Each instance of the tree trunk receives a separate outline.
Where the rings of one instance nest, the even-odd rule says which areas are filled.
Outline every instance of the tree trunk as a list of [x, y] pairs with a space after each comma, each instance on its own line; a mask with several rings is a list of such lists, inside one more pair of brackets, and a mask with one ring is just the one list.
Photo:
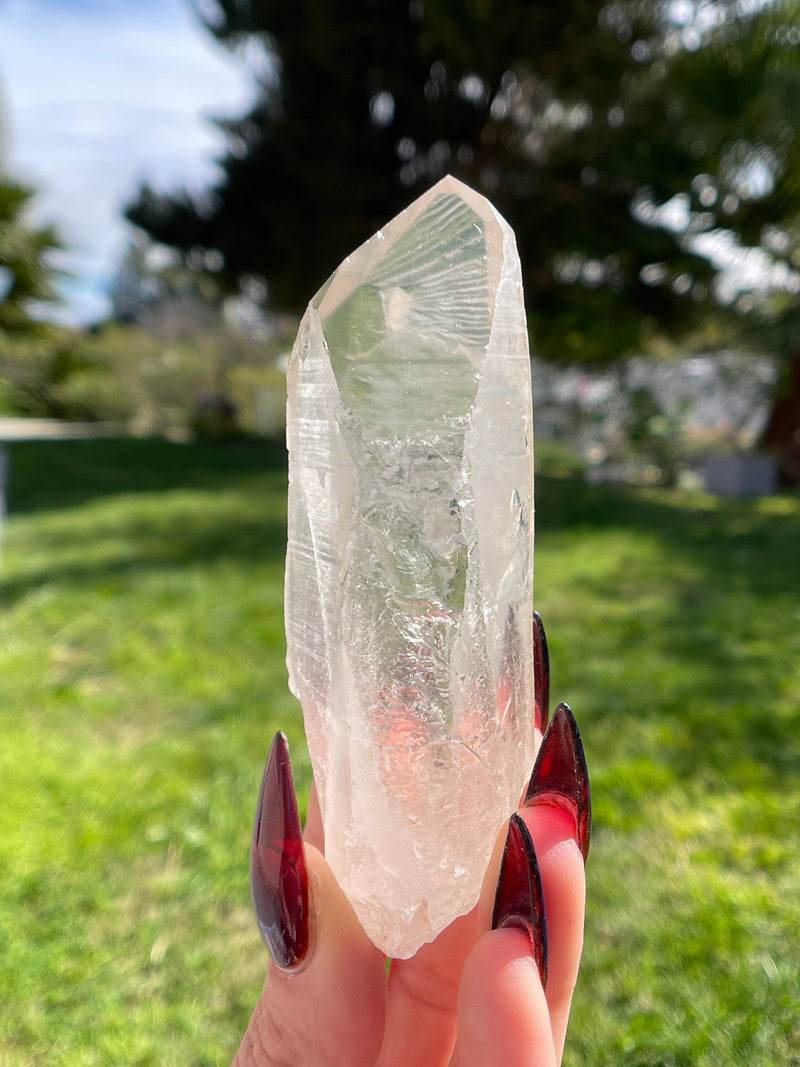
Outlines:
[[785, 372], [778, 386], [771, 414], [761, 441], [763, 447], [774, 454], [778, 462], [781, 481], [788, 485], [800, 485], [800, 349], [796, 349], [789, 354]]

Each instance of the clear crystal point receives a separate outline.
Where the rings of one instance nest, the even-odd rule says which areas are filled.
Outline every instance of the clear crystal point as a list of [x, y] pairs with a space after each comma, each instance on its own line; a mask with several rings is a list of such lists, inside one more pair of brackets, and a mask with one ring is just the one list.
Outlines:
[[346, 259], [310, 303], [300, 327], [288, 369], [289, 523], [285, 603], [290, 687], [301, 701], [325, 830], [326, 857], [373, 943], [391, 956], [405, 959], [475, 904], [497, 832], [518, 803], [535, 757], [532, 662], [532, 587], [533, 482], [530, 368], [519, 259], [512, 230], [486, 199], [447, 176]]

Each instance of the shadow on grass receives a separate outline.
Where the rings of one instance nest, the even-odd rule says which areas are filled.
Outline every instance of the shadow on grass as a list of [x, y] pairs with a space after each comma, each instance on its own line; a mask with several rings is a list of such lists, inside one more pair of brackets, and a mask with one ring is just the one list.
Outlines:
[[[177, 568], [216, 564], [228, 558], [282, 564], [286, 547], [286, 523], [273, 517], [218, 516], [211, 522], [191, 514], [181, 518], [179, 525], [175, 526], [175, 508], [162, 521], [154, 517], [149, 522], [135, 521], [106, 527], [91, 534], [74, 534], [70, 536], [70, 560], [59, 564], [57, 553], [51, 565], [0, 579], [0, 602], [6, 608], [36, 589], [48, 584], [84, 588], [115, 579], [126, 580], [141, 571], [173, 571]], [[83, 543], [88, 547], [105, 534], [136, 544], [98, 559], [89, 554], [76, 561], [76, 551]], [[40, 538], [37, 542], [40, 548], [52, 541], [54, 552], [61, 537]]]
[[254, 440], [231, 444], [176, 444], [159, 439], [103, 438], [91, 440], [21, 442], [8, 446], [11, 455], [8, 512], [12, 514], [73, 506], [113, 494], [150, 492], [180, 488], [222, 488], [255, 474], [286, 470], [286, 450], [282, 440]]
[[[627, 589], [625, 563], [581, 580], [576, 595], [597, 606], [632, 603], [606, 630], [601, 625], [581, 647], [592, 647], [595, 666], [585, 666], [586, 684], [594, 684], [597, 663], [603, 656], [625, 658], [627, 668], [618, 679], [606, 677], [589, 711], [588, 729], [611, 731], [655, 721], [672, 723], [673, 744], [665, 758], [675, 774], [692, 776], [705, 764], [726, 775], [744, 762], [756, 761], [787, 782], [800, 772], [798, 711], [773, 715], [792, 665], [778, 662], [789, 647], [772, 616], [779, 607], [785, 627], [800, 603], [800, 506], [766, 511], [755, 502], [720, 502], [616, 487], [586, 485], [578, 479], [537, 478], [537, 535], [542, 545], [557, 544], [560, 534], [590, 540], [608, 531], [623, 530], [658, 540], [662, 558], [675, 563], [675, 576], [638, 575]], [[39, 530], [36, 544], [47, 564], [7, 578], [1, 595], [6, 604], [49, 582], [76, 587], [118, 578], [127, 580], [138, 571], [217, 563], [229, 558], [280, 565], [285, 549], [285, 520], [275, 505], [285, 491], [285, 452], [282, 443], [256, 445], [184, 446], [156, 440], [103, 440], [20, 444], [12, 451], [11, 514], [84, 505], [120, 494], [141, 494], [141, 505], [106, 512], [103, 530], [83, 523], [65, 531]], [[174, 491], [246, 489], [233, 510], [223, 501], [198, 504]], [[662, 680], [637, 676], [637, 651], [642, 649], [642, 662], [665, 664]], [[650, 580], [659, 592], [642, 616], [637, 601]], [[579, 686], [582, 664], [571, 671]]]
[[[619, 567], [580, 578], [580, 594], [596, 607], [592, 621], [592, 663], [576, 665], [570, 676], [591, 686], [604, 657], [620, 665], [619, 674], [605, 673], [599, 699], [592, 703], [588, 727], [609, 736], [637, 731], [643, 722], [668, 729], [663, 749], [649, 754], [668, 763], [672, 773], [683, 779], [704, 771], [722, 775], [728, 785], [746, 786], [753, 763], [769, 770], [773, 785], [792, 790], [800, 773], [800, 705], [789, 695], [797, 692], [798, 620], [800, 616], [800, 505], [791, 497], [762, 504], [756, 501], [725, 501], [614, 487], [595, 487], [574, 480], [540, 478], [537, 483], [537, 535], [540, 545], [558, 542], [559, 534], [591, 540], [614, 530], [632, 531], [656, 540], [667, 574], [649, 573], [647, 563], [631, 577], [639, 562], [620, 560]], [[597, 605], [607, 604], [616, 615], [607, 627], [597, 624]], [[663, 673], [649, 678], [644, 671], [655, 666]], [[629, 610], [618, 611], [628, 599]]]
[[[43, 585], [56, 584], [79, 587], [116, 578], [125, 579], [140, 570], [163, 570], [221, 562], [227, 558], [282, 563], [285, 554], [286, 526], [283, 508], [276, 514], [275, 493], [285, 500], [286, 452], [282, 441], [214, 445], [179, 445], [156, 439], [100, 439], [94, 440], [19, 443], [13, 448], [8, 509], [11, 516], [89, 506], [102, 501], [118, 501], [120, 506], [104, 509], [95, 526], [90, 521], [37, 528], [34, 548], [36, 556], [48, 560], [45, 566], [22, 567], [20, 574], [0, 575], [0, 596], [5, 607]], [[192, 500], [191, 491], [224, 493], [229, 489], [243, 494], [233, 507], [222, 497], [198, 503]], [[24, 557], [24, 543], [16, 550]]]

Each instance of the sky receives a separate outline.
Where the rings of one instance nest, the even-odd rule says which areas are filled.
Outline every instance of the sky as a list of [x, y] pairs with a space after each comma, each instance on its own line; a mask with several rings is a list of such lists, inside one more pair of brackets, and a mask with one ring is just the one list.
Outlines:
[[214, 179], [214, 158], [221, 153], [222, 141], [207, 119], [211, 115], [239, 115], [252, 97], [251, 81], [242, 63], [215, 42], [199, 22], [189, 0], [0, 0], [0, 135], [4, 160], [13, 175], [36, 187], [35, 220], [55, 224], [65, 247], [58, 255], [58, 265], [70, 275], [61, 284], [62, 302], [55, 317], [69, 324], [84, 324], [102, 318], [109, 309], [106, 293], [127, 242], [128, 229], [121, 208], [133, 198], [141, 179], [165, 190], [181, 185], [202, 190]]
[[[130, 233], [121, 211], [145, 178], [158, 189], [206, 189], [214, 177], [214, 157], [222, 152], [222, 140], [207, 120], [210, 115], [240, 115], [253, 96], [251, 78], [241, 60], [218, 45], [198, 21], [191, 0], [0, 0], [0, 150], [12, 173], [36, 187], [35, 220], [56, 224], [64, 246], [56, 264], [67, 274], [60, 284], [62, 301], [55, 313], [48, 307], [46, 315], [77, 326], [99, 320], [109, 311], [107, 292]], [[720, 231], [697, 238], [697, 246], [724, 269], [720, 279], [720, 295], [731, 301], [742, 288], [768, 284], [787, 285], [785, 278], [774, 277], [763, 251], [740, 252]], [[800, 288], [800, 275], [789, 280]]]

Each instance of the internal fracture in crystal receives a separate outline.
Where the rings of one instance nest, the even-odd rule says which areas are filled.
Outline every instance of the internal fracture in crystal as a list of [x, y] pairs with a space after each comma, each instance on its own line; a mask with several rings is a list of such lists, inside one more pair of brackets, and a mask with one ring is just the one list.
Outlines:
[[288, 370], [289, 520], [286, 583], [286, 619], [290, 686], [301, 701], [325, 830], [326, 857], [372, 941], [389, 955], [405, 959], [475, 904], [498, 829], [517, 805], [535, 756], [532, 645], [533, 482], [530, 372], [519, 260], [511, 228], [483, 197], [448, 176], [346, 259], [310, 303], [301, 325]]

